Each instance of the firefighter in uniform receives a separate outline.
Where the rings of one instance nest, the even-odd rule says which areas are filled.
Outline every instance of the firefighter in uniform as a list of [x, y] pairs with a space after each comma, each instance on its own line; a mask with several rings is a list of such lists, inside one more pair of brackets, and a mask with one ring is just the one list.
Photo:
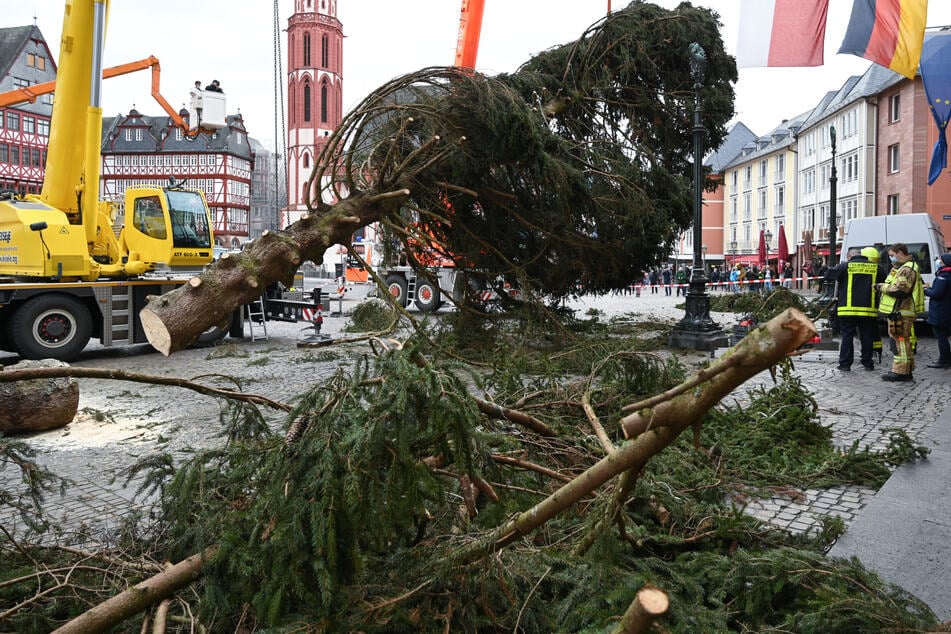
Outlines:
[[884, 283], [876, 284], [876, 290], [882, 294], [878, 312], [888, 319], [888, 332], [893, 341], [895, 351], [891, 371], [881, 375], [884, 381], [913, 381], [914, 355], [912, 338], [914, 322], [918, 314], [924, 310], [924, 294], [918, 267], [909, 253], [906, 244], [896, 243], [890, 246], [888, 252], [892, 267]]
[[874, 340], [877, 334], [877, 293], [875, 286], [883, 281], [884, 276], [876, 263], [871, 261], [857, 248], [849, 249], [847, 262], [841, 263], [827, 272], [826, 279], [835, 281], [837, 285], [837, 313], [841, 338], [838, 369], [842, 371], [850, 371], [854, 358], [854, 336], [859, 335], [862, 366], [867, 370], [875, 370], [872, 358]]
[[[872, 246], [861, 249], [861, 255], [865, 256], [869, 261], [875, 263], [879, 269], [879, 275], [883, 281], [886, 276], [886, 272], [879, 266], [880, 254], [878, 248]], [[877, 357], [878, 363], [882, 364], [883, 356], [883, 347], [882, 334], [877, 321], [875, 335], [873, 339], [873, 355]], [[878, 305], [876, 305], [876, 314], [878, 310]], [[880, 299], [880, 295], [877, 295], [877, 299]], [[879, 281], [878, 276], [875, 280]]]

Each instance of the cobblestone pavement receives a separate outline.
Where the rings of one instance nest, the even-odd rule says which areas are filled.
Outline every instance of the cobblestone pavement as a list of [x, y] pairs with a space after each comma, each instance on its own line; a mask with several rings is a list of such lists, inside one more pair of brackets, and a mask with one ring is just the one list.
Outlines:
[[[65, 429], [32, 435], [24, 439], [38, 454], [38, 461], [74, 483], [63, 497], [52, 495], [48, 498], [52, 516], [64, 525], [84, 524], [107, 534], [118, 516], [142, 506], [134, 497], [134, 486], [125, 486], [120, 477], [123, 469], [139, 458], [158, 451], [182, 452], [216, 442], [218, 402], [185, 390], [131, 383], [86, 381], [81, 382], [80, 416]], [[837, 370], [837, 351], [812, 351], [795, 361], [795, 368], [804, 385], [816, 395], [821, 423], [832, 426], [835, 442], [844, 448], [857, 441], [861, 447], [881, 448], [885, 429], [898, 426], [926, 446], [929, 441], [923, 432], [951, 403], [951, 390], [946, 389], [951, 371], [924, 367], [937, 358], [933, 339], [920, 340], [914, 382], [890, 384], [879, 379], [891, 360], [886, 348], [884, 366], [868, 373], [857, 362], [850, 373]], [[364, 350], [360, 347], [320, 351], [295, 347], [302, 328], [289, 324], [270, 324], [270, 340], [229, 344], [212, 349], [183, 351], [166, 358], [143, 346], [121, 353], [102, 351], [86, 356], [74, 365], [109, 367], [185, 377], [215, 372], [245, 376], [245, 390], [278, 399], [290, 399]], [[747, 512], [777, 527], [800, 532], [816, 529], [824, 516], [837, 515], [849, 525], [876, 492], [864, 487], [842, 486], [819, 490], [806, 490], [797, 500], [784, 495], [748, 503]], [[578, 303], [574, 308], [596, 305], [601, 312], [618, 314], [632, 312], [672, 324], [684, 314], [674, 307], [682, 298], [659, 296], [648, 298], [615, 297], [599, 298], [596, 304]], [[19, 470], [0, 464], [0, 490], [18, 486]], [[22, 520], [9, 508], [0, 510], [0, 523], [11, 529], [23, 528]], [[344, 320], [327, 319], [324, 331], [337, 332]], [[767, 384], [773, 380], [766, 371], [746, 385]], [[721, 325], [734, 323], [736, 315], [714, 315]], [[685, 361], [703, 361], [699, 353], [685, 352]], [[742, 387], [735, 398], [742, 400], [747, 388]], [[0, 363], [11, 363], [14, 359], [0, 357]]]

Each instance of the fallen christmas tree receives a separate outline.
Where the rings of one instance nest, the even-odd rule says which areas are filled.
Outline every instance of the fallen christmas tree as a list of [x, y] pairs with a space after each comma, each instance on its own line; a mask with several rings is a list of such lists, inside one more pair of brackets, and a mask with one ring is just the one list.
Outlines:
[[[826, 561], [821, 552], [842, 528], [831, 522], [816, 536], [792, 536], [759, 524], [728, 501], [760, 490], [848, 481], [876, 487], [889, 475], [885, 459], [867, 451], [835, 449], [784, 357], [813, 332], [809, 321], [790, 311], [755, 333], [724, 357], [685, 380], [679, 363], [665, 361], [635, 338], [594, 331], [552, 351], [528, 348], [496, 358], [492, 370], [438, 361], [424, 338], [401, 345], [378, 341], [376, 357], [303, 395], [288, 417], [283, 435], [266, 432], [252, 416], [236, 417], [229, 445], [199, 454], [180, 466], [156, 456], [143, 465], [160, 494], [161, 512], [147, 551], [182, 564], [151, 579], [140, 567], [122, 576], [132, 589], [70, 622], [62, 631], [102, 631], [143, 606], [135, 601], [173, 599], [166, 626], [177, 631], [200, 624], [212, 631], [298, 627], [319, 631], [607, 631], [616, 626], [643, 587], [660, 589], [671, 601], [661, 627], [671, 632], [788, 630], [821, 632], [927, 628], [935, 620], [926, 607], [897, 588], [886, 586], [856, 563]], [[23, 552], [5, 543], [3, 568], [23, 576], [0, 582], [0, 596], [25, 608], [7, 617], [17, 631], [45, 631], [83, 604], [74, 603], [77, 589], [67, 584], [60, 599], [36, 595], [37, 575], [23, 575]], [[783, 369], [778, 386], [753, 392], [745, 407], [712, 406], [742, 381], [779, 362]], [[498, 410], [542, 418], [553, 434], [539, 432], [480, 407], [473, 384], [492, 393]], [[772, 452], [798, 457], [781, 473], [772, 473]], [[87, 585], [90, 566], [74, 566], [77, 585]], [[257, 409], [246, 398], [241, 408]]]

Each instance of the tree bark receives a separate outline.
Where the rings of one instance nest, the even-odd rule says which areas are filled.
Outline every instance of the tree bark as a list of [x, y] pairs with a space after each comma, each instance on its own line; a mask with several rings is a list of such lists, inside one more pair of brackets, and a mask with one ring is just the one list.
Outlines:
[[194, 555], [179, 563], [94, 607], [55, 630], [53, 634], [88, 634], [106, 631], [128, 618], [141, 612], [153, 604], [171, 595], [181, 588], [186, 586], [198, 577], [205, 562], [216, 554], [217, 547], [211, 547], [200, 553]]
[[814, 326], [804, 314], [795, 309], [788, 309], [748, 335], [717, 362], [704, 371], [712, 375], [709, 381], [652, 408], [640, 410], [622, 419], [621, 424], [624, 429], [646, 429], [535, 506], [494, 530], [484, 538], [462, 549], [454, 559], [460, 563], [475, 561], [510, 544], [541, 526], [616, 476], [628, 470], [638, 474], [649, 459], [671, 444], [683, 431], [700, 422], [707, 411], [745, 381], [781, 361], [818, 333]]
[[335, 244], [349, 245], [354, 231], [397, 211], [409, 194], [409, 190], [403, 189], [380, 195], [357, 194], [335, 204], [332, 209], [326, 206], [317, 214], [308, 216], [280, 232], [265, 232], [240, 254], [228, 254], [189, 282], [158, 297], [153, 297], [139, 313], [146, 336], [153, 347], [166, 356], [189, 345], [210, 326], [226, 326], [233, 311], [262, 295], [268, 286], [279, 281], [290, 287], [300, 264], [305, 261], [322, 261], [324, 251]]
[[[78, 408], [80, 391], [78, 383], [75, 379], [60, 375], [6, 383], [0, 386], [0, 432], [7, 435], [55, 429], [66, 426], [75, 418]], [[4, 369], [0, 374], [0, 383], [13, 375], [49, 369], [55, 372], [71, 369], [67, 364], [56, 360], [46, 359], [35, 361], [23, 361]]]

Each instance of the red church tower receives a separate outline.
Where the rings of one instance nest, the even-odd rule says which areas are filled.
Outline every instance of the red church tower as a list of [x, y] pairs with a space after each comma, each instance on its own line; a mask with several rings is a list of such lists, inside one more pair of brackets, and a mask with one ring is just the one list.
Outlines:
[[281, 228], [299, 220], [307, 210], [306, 202], [314, 193], [305, 191], [317, 157], [329, 136], [341, 121], [343, 105], [342, 94], [343, 36], [342, 25], [337, 17], [337, 0], [295, 0], [295, 11], [288, 21], [287, 37], [288, 65], [288, 132], [287, 155], [288, 207], [282, 211]]

